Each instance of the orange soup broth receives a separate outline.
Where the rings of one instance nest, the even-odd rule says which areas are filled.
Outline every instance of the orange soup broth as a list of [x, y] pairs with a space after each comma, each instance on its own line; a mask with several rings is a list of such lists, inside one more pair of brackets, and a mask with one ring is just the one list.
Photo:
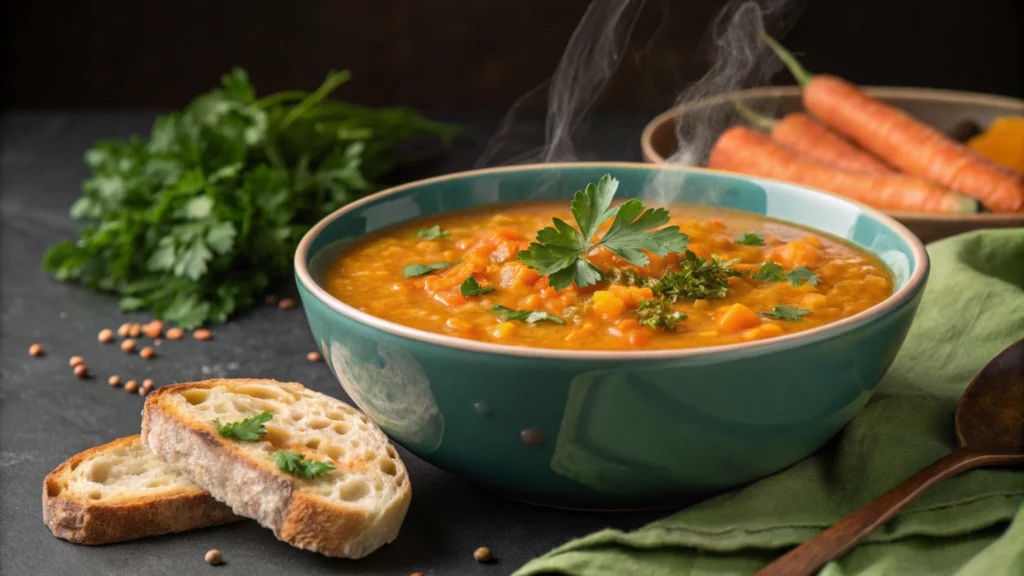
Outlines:
[[[341, 301], [374, 316], [417, 329], [467, 339], [505, 345], [574, 350], [644, 350], [692, 348], [762, 340], [827, 325], [870, 308], [893, 294], [892, 274], [875, 256], [832, 237], [750, 213], [692, 205], [669, 205], [673, 224], [690, 237], [689, 249], [702, 258], [716, 254], [723, 260], [738, 260], [733, 267], [748, 274], [727, 279], [730, 286], [725, 297], [673, 303], [672, 308], [688, 316], [673, 330], [648, 328], [637, 321], [635, 311], [642, 300], [655, 298], [650, 288], [620, 285], [608, 282], [582, 288], [572, 285], [556, 292], [543, 277], [517, 260], [517, 252], [525, 250], [540, 229], [551, 225], [553, 216], [574, 223], [567, 205], [536, 202], [440, 215], [381, 231], [347, 249], [332, 261], [325, 274], [324, 288]], [[631, 265], [602, 247], [590, 253], [589, 260], [603, 270], [623, 269], [656, 279], [679, 268], [680, 254], [649, 255], [650, 263], [641, 269]], [[795, 286], [789, 281], [760, 281], [751, 277], [765, 260], [779, 263], [786, 272], [804, 266], [818, 275], [820, 283]], [[516, 310], [543, 310], [566, 320], [564, 325], [544, 320], [534, 324], [513, 320], [503, 321], [488, 308], [496, 304]], [[405, 265], [460, 261], [457, 265], [426, 275], [408, 278], [403, 275]], [[782, 304], [811, 311], [796, 321], [774, 319], [760, 315]], [[494, 291], [463, 298], [459, 286], [472, 275], [482, 287], [494, 287]], [[433, 240], [419, 239], [416, 231], [437, 225], [451, 235]], [[763, 234], [765, 246], [747, 246], [735, 242], [749, 231]]]

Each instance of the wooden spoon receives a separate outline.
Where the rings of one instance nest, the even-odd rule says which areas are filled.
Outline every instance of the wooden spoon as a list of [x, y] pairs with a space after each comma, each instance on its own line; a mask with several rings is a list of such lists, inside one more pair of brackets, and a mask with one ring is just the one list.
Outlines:
[[754, 576], [808, 576], [816, 573], [828, 562], [841, 556], [853, 548], [870, 533], [893, 516], [913, 499], [940, 481], [966, 470], [982, 466], [1024, 463], [1024, 339], [1006, 349], [984, 367], [963, 394], [956, 411], [955, 426], [959, 447], [883, 495], [808, 541], [792, 550], [758, 572]]

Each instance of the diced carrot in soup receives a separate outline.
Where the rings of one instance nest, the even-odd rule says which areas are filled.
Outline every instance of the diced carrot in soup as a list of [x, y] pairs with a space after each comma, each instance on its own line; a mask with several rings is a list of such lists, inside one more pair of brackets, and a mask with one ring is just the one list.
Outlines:
[[517, 261], [506, 263], [500, 267], [498, 285], [503, 288], [524, 287], [531, 285], [538, 280], [539, 275], [536, 271]]
[[804, 267], [820, 263], [821, 259], [821, 250], [809, 244], [803, 240], [794, 240], [779, 247], [773, 251], [775, 261], [787, 268], [791, 268]]
[[760, 325], [761, 321], [757, 314], [741, 303], [736, 303], [726, 309], [719, 320], [718, 325], [719, 329], [724, 332], [737, 332]]
[[469, 261], [465, 261], [428, 278], [425, 285], [427, 290], [435, 292], [461, 285], [462, 283], [474, 273], [475, 264]]
[[605, 320], [619, 317], [624, 307], [624, 302], [610, 291], [596, 291], [592, 296], [592, 309], [595, 315]]

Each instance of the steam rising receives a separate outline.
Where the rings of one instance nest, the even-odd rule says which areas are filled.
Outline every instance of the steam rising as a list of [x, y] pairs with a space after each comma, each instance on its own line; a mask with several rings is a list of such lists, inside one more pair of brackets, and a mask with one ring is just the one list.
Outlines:
[[[577, 151], [572, 135], [582, 126], [618, 67], [640, 13], [647, 0], [593, 0], [572, 36], [551, 80], [519, 98], [513, 106], [477, 164], [481, 166], [535, 162], [578, 161], [587, 150]], [[760, 38], [766, 20], [776, 21], [787, 15], [790, 6], [800, 0], [732, 0], [721, 10], [710, 29], [712, 50], [710, 67], [703, 77], [683, 91], [676, 100], [676, 105], [700, 103], [720, 94], [757, 85], [765, 85], [782, 65]], [[717, 136], [733, 122], [734, 114], [732, 105], [709, 105], [699, 113], [677, 119], [676, 130], [679, 149], [668, 161], [678, 164], [696, 165], [704, 162]], [[527, 103], [542, 93], [547, 86], [547, 111], [545, 123], [545, 143], [543, 147], [502, 159], [522, 124], [518, 119]]]
[[[787, 0], [770, 0], [759, 2], [749, 1], [731, 3], [718, 15], [712, 28], [714, 41], [711, 67], [702, 78], [683, 92], [676, 100], [676, 106], [699, 103], [722, 94], [750, 87], [767, 85], [772, 77], [783, 66], [761, 39], [766, 19], [782, 16], [791, 2]], [[717, 136], [730, 125], [735, 117], [734, 108], [729, 104], [712, 105], [708, 104], [700, 113], [679, 116], [676, 120], [676, 134], [679, 145], [677, 152], [668, 159], [672, 164], [697, 165], [704, 162]]]
[[548, 85], [548, 100], [544, 146], [498, 163], [509, 164], [570, 161], [579, 160], [572, 135], [579, 128], [601, 96], [609, 80], [619, 65], [623, 51], [627, 45], [638, 15], [646, 0], [594, 0], [587, 9], [571, 38], [553, 76], [548, 83], [541, 85], [519, 98], [506, 116], [498, 133], [491, 141], [477, 164], [481, 166], [491, 165], [514, 136], [517, 118], [527, 103]]

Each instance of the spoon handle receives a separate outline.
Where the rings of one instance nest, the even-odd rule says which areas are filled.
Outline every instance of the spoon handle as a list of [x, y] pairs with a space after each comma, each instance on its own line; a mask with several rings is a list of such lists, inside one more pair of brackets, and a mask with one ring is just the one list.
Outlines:
[[893, 516], [909, 502], [940, 481], [963, 471], [983, 465], [997, 463], [1001, 458], [997, 455], [973, 451], [966, 448], [959, 448], [933, 463], [899, 485], [811, 539], [782, 556], [755, 574], [755, 576], [809, 576], [815, 574], [828, 562], [845, 554], [880, 525]]

